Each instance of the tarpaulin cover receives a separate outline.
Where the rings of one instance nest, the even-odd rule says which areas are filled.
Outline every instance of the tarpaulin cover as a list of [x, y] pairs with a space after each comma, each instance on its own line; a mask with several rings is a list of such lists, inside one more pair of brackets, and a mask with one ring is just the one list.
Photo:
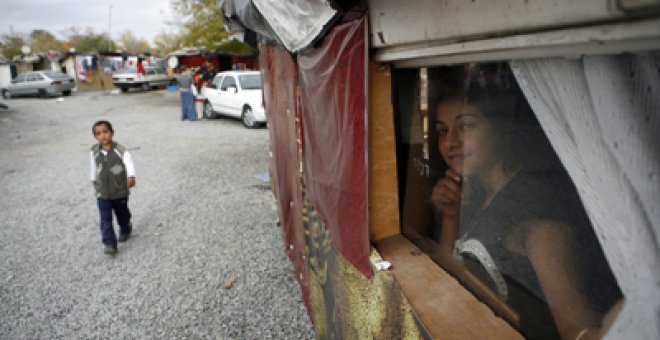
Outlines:
[[303, 49], [311, 44], [323, 31], [324, 27], [330, 23], [338, 12], [332, 8], [327, 0], [253, 0], [254, 4], [266, 19], [281, 41], [290, 52], [294, 53]]
[[366, 133], [365, 129], [366, 111], [366, 69], [365, 16], [355, 20], [338, 24], [331, 29], [317, 48], [299, 54], [298, 59], [303, 129], [303, 158], [307, 195], [329, 230], [335, 247], [347, 260], [368, 277], [372, 275], [368, 258], [369, 250], [367, 210]]
[[[243, 27], [253, 31], [266, 38], [276, 41], [281, 44], [279, 39], [264, 17], [254, 5], [252, 0], [221, 0], [221, 5], [226, 21], [233, 24], [237, 22]], [[230, 25], [229, 30], [235, 29], [235, 25]]]
[[309, 46], [323, 33], [325, 28], [331, 24], [338, 12], [332, 8], [327, 0], [224, 0], [221, 5], [225, 15], [230, 18], [237, 18], [243, 26], [256, 32], [263, 36], [276, 40], [292, 53], [297, 52]]
[[259, 53], [263, 84], [263, 92], [269, 126], [270, 145], [272, 156], [270, 165], [271, 185], [276, 196], [281, 226], [287, 254], [294, 265], [296, 276], [301, 285], [305, 302], [309, 309], [309, 288], [306, 263], [303, 257], [305, 253], [305, 242], [302, 217], [302, 192], [300, 178], [300, 150], [297, 133], [299, 127], [296, 123], [296, 118], [299, 114], [298, 103], [296, 94], [297, 76], [295, 65], [290, 55], [282, 48], [261, 45]]

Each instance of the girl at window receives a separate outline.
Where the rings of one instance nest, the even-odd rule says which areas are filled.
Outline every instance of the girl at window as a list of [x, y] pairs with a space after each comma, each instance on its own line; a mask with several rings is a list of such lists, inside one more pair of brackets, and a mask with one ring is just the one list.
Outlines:
[[442, 217], [442, 227], [438, 234], [440, 248], [457, 256], [473, 274], [479, 278], [520, 315], [519, 329], [527, 338], [598, 339], [605, 330], [603, 317], [622, 296], [612, 274], [575, 189], [546, 139], [521, 93], [490, 91], [466, 91], [469, 96], [450, 96], [440, 101], [434, 113], [440, 153], [447, 166], [445, 174], [436, 184], [432, 193], [433, 205]]

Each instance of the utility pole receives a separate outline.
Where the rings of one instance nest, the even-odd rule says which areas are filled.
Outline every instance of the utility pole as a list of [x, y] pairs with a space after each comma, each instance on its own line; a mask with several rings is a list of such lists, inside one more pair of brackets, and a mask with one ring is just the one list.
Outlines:
[[111, 17], [112, 5], [109, 5], [109, 12], [108, 31], [108, 52], [112, 52], [111, 43], [112, 45], [111, 38]]

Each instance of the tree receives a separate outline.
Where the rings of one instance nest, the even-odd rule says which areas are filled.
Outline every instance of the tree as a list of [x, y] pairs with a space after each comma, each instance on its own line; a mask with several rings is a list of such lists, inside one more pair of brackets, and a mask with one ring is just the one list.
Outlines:
[[220, 45], [216, 50], [216, 52], [220, 52], [232, 55], [252, 55], [254, 52], [252, 48], [246, 44], [239, 41], [235, 39], [229, 39], [229, 40]]
[[181, 38], [182, 45], [188, 47], [203, 47], [210, 51], [214, 51], [219, 48], [227, 37], [227, 33], [223, 26], [224, 22], [222, 11], [218, 0], [171, 0], [172, 8], [174, 12], [180, 14], [178, 20], [182, 23]]
[[15, 57], [23, 55], [21, 51], [22, 46], [26, 45], [26, 40], [23, 34], [17, 33], [12, 33], [10, 34], [6, 34], [2, 35], [2, 46], [3, 44], [2, 52], [5, 58], [11, 60]]
[[151, 49], [150, 45], [146, 39], [142, 38], [137, 38], [131, 30], [127, 30], [121, 33], [118, 40], [119, 44], [123, 50], [132, 54], [140, 54], [148, 51]]
[[108, 39], [108, 37], [104, 34], [96, 34], [92, 28], [88, 27], [84, 29], [74, 26], [70, 26], [59, 32], [66, 38], [64, 46], [67, 50], [74, 48], [79, 52], [97, 52], [116, 51], [117, 47], [115, 42]]
[[65, 50], [66, 48], [65, 44], [54, 36], [49, 32], [45, 30], [39, 29], [35, 29], [30, 33], [31, 41], [32, 51], [36, 53], [45, 53], [51, 50], [58, 51]]
[[175, 51], [184, 47], [182, 41], [180, 34], [168, 33], [162, 30], [154, 37], [154, 52], [159, 55], [163, 56]]
[[65, 45], [67, 50], [73, 48], [77, 48], [77, 47], [87, 35], [93, 34], [93, 30], [91, 28], [87, 28], [87, 32], [83, 32], [79, 27], [74, 26], [70, 26], [60, 31], [60, 34], [65, 37]]
[[92, 35], [84, 36], [78, 45], [75, 47], [78, 52], [99, 52], [116, 51], [116, 44], [108, 39], [106, 35], [102, 34], [94, 34]]

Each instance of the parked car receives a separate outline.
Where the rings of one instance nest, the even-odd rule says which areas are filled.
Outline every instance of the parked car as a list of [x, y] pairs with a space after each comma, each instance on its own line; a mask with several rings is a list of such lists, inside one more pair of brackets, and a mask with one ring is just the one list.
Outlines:
[[116, 73], [112, 77], [114, 86], [120, 88], [122, 92], [126, 92], [131, 88], [140, 88], [144, 91], [159, 87], [165, 88], [166, 87], [175, 81], [175, 78], [167, 75], [164, 71], [158, 68], [146, 66], [144, 75], [138, 73], [135, 67], [125, 69]]
[[9, 99], [14, 96], [37, 95], [42, 98], [60, 94], [67, 96], [71, 95], [72, 90], [75, 85], [75, 81], [73, 77], [67, 75], [61, 72], [53, 71], [33, 71], [20, 74], [13, 79], [10, 84], [3, 86], [0, 90], [4, 99]]
[[219, 114], [242, 119], [243, 125], [247, 128], [254, 128], [262, 124], [266, 123], [266, 119], [262, 96], [261, 79], [260, 71], [227, 71], [218, 73], [214, 78], [212, 83], [203, 88], [201, 93], [202, 97], [206, 98], [204, 105], [204, 116], [207, 118], [214, 118]]

